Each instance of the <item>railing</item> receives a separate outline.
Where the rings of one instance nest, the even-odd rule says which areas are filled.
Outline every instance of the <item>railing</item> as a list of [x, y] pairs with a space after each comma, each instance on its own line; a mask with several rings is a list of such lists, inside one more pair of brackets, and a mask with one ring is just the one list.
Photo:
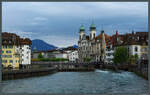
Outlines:
[[45, 61], [47, 62], [41, 61], [34, 61], [33, 60], [32, 65], [37, 65], [35, 64], [42, 65], [47, 65], [45, 64], [49, 65], [47, 64], [56, 65], [60, 64], [65, 65], [96, 65], [105, 64], [102, 62], [57, 62]]

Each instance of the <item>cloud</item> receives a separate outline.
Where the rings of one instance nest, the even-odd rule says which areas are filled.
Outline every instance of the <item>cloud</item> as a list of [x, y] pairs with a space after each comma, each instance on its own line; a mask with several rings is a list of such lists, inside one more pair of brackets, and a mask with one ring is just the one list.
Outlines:
[[[110, 17], [111, 14], [111, 17], [118, 16], [137, 16], [141, 17], [149, 15], [148, 14], [148, 3], [146, 2], [143, 3], [139, 2], [129, 2], [131, 3], [123, 2], [119, 3], [119, 2], [84, 2], [65, 2], [66, 3], [58, 2], [51, 2], [47, 3], [43, 2], [36, 2], [32, 3], [28, 2], [30, 3], [8, 3], [8, 5], [5, 3], [7, 6], [7, 8], [14, 8], [18, 11], [25, 11], [32, 12], [37, 14], [41, 14], [45, 16], [61, 16], [78, 17], [82, 17], [80, 18], [87, 16], [97, 18], [106, 17]], [[5, 5], [4, 7], [6, 7]], [[16, 9], [17, 8], [19, 9]]]
[[59, 47], [64, 47], [71, 46], [76, 44], [77, 46], [78, 38], [77, 37], [73, 37], [67, 36], [66, 38], [66, 36], [52, 35], [48, 35], [46, 36], [42, 36], [38, 37], [38, 38], [43, 40], [48, 43]]
[[146, 2], [45, 2], [3, 2], [2, 5], [2, 27], [3, 31], [9, 31], [11, 32], [18, 31], [19, 35], [23, 35], [28, 36], [32, 39], [42, 39], [51, 44], [52, 43], [57, 46], [66, 46], [70, 44], [77, 43], [78, 31], [79, 28], [81, 24], [84, 24], [87, 33], [89, 33], [89, 27], [93, 18], [94, 22], [94, 23], [97, 27], [97, 34], [99, 34], [101, 29], [102, 29], [102, 25], [103, 25], [105, 32], [109, 35], [114, 34], [114, 30], [117, 29], [121, 33], [129, 32], [129, 31], [133, 29], [139, 31], [148, 31], [148, 3]]
[[46, 21], [47, 19], [48, 18], [40, 17], [36, 17], [35, 16], [34, 21]]
[[27, 32], [19, 30], [7, 30], [8, 33], [14, 33], [20, 36], [21, 37], [30, 38], [37, 33], [33, 32]]

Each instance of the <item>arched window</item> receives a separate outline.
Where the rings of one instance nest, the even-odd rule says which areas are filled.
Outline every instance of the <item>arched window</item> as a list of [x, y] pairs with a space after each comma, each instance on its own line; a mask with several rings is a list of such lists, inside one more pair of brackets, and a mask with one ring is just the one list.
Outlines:
[[137, 52], [138, 51], [138, 47], [135, 47], [135, 51]]
[[79, 38], [81, 41], [81, 34]]
[[96, 34], [95, 36], [95, 33], [93, 35], [95, 39]]
[[91, 37], [91, 32], [90, 34], [90, 39]]

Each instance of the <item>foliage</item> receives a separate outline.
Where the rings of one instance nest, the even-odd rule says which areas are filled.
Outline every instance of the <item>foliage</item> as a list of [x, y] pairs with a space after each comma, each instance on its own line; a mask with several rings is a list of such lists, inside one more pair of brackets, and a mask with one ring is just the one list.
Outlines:
[[84, 62], [90, 62], [92, 60], [89, 58], [84, 58]]
[[42, 53], [39, 53], [38, 56], [39, 60], [41, 58], [43, 58]]
[[68, 61], [68, 59], [62, 58], [41, 58], [39, 59], [32, 59], [32, 61], [52, 61], [56, 62], [61, 61]]
[[40, 61], [40, 59], [31, 59], [31, 61]]
[[128, 51], [126, 47], [120, 46], [122, 47], [117, 48], [114, 53], [114, 59], [113, 60], [115, 64], [117, 63], [121, 64], [119, 63], [126, 63], [128, 60]]
[[130, 55], [128, 59], [128, 62], [132, 63], [130, 64], [136, 63], [138, 59], [138, 55], [137, 54], [135, 55]]

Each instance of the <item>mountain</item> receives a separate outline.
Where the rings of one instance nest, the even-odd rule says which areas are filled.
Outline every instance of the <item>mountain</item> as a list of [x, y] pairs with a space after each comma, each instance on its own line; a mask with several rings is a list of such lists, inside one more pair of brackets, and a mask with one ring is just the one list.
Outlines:
[[49, 44], [43, 41], [44, 40], [34, 39], [36, 40], [32, 40], [31, 50], [33, 51], [35, 49], [37, 51], [45, 51], [54, 49], [58, 48], [56, 46]]
[[78, 46], [76, 45], [71, 46], [74, 48], [78, 48]]

